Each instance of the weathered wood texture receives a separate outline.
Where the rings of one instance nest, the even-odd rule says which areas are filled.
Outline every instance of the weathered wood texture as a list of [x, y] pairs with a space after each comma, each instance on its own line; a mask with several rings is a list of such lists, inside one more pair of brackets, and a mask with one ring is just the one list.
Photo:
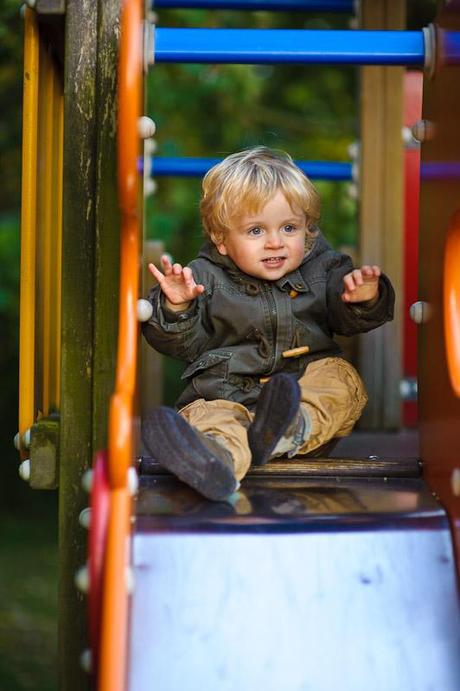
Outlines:
[[[297, 477], [307, 479], [313, 477], [341, 477], [345, 478], [362, 477], [370, 478], [379, 477], [418, 477], [421, 472], [421, 467], [417, 458], [381, 458], [377, 459], [361, 458], [316, 458], [312, 460], [305, 460], [299, 457], [289, 460], [275, 460], [263, 466], [251, 466], [246, 477]], [[160, 475], [169, 473], [157, 462], [151, 458], [144, 457], [141, 462], [140, 469], [141, 474], [148, 475]]]
[[[360, 263], [379, 264], [392, 280], [396, 293], [396, 308], [394, 321], [360, 338], [359, 368], [369, 393], [369, 401], [360, 423], [362, 429], [395, 429], [401, 425], [401, 403], [399, 387], [402, 374], [402, 326], [403, 206], [403, 146], [401, 130], [403, 119], [402, 91], [404, 69], [399, 67], [364, 67], [361, 71], [361, 155], [360, 178]], [[361, 4], [361, 27], [365, 29], [403, 29], [405, 25], [405, 0], [363, 0]]]
[[118, 293], [120, 253], [120, 220], [117, 193], [116, 125], [117, 109], [117, 64], [119, 21], [119, 0], [100, 2], [99, 20], [96, 105], [97, 109], [95, 215], [94, 334], [93, 377], [93, 419], [100, 422], [93, 427], [93, 450], [107, 447], [108, 404], [114, 387], [118, 326]]
[[[163, 396], [162, 365], [163, 357], [149, 345], [144, 338], [141, 338], [140, 351], [139, 383], [141, 399], [141, 418], [144, 413], [161, 404]], [[162, 242], [151, 240], [144, 242], [143, 263], [143, 284], [142, 295], [146, 296], [155, 282], [153, 277], [147, 268], [147, 264], [152, 262], [158, 265], [161, 255], [164, 251], [164, 246]]]
[[118, 225], [116, 208], [115, 155], [114, 151], [116, 110], [115, 105], [117, 37], [119, 0], [68, 0], [66, 8], [66, 43], [64, 79], [65, 96], [64, 122], [62, 322], [62, 354], [59, 539], [60, 547], [59, 620], [59, 688], [63, 691], [80, 691], [89, 687], [89, 678], [80, 667], [80, 655], [87, 645], [86, 602], [73, 585], [75, 572], [86, 560], [86, 535], [78, 522], [78, 514], [89, 502], [81, 487], [82, 474], [91, 464], [94, 451], [106, 443], [108, 397], [112, 387], [116, 343], [117, 317], [115, 279], [118, 273]]
[[59, 443], [59, 421], [57, 417], [51, 418], [43, 418], [33, 425], [31, 432], [30, 459], [31, 463], [30, 485], [32, 489], [56, 489], [58, 485], [58, 465]]

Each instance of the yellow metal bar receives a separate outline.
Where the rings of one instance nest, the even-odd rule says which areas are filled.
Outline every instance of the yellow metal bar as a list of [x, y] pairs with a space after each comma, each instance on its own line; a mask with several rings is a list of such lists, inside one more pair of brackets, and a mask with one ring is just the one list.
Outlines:
[[63, 89], [60, 81], [55, 72], [55, 87], [54, 91], [55, 103], [55, 142], [54, 146], [55, 178], [53, 189], [55, 193], [54, 207], [55, 211], [53, 252], [52, 263], [54, 267], [53, 279], [53, 300], [54, 312], [52, 342], [52, 352], [53, 372], [50, 384], [50, 401], [52, 406], [59, 410], [60, 404], [61, 354], [61, 285], [62, 269], [61, 265], [62, 259], [62, 209], [63, 155], [63, 123], [64, 106]]
[[49, 414], [50, 404], [50, 384], [52, 367], [51, 358], [52, 302], [52, 273], [55, 269], [52, 263], [53, 219], [53, 165], [54, 153], [53, 149], [54, 139], [54, 75], [52, 62], [48, 52], [43, 50], [43, 88], [40, 84], [41, 100], [43, 107], [43, 118], [40, 123], [43, 128], [40, 138], [43, 142], [43, 159], [41, 168], [40, 185], [41, 190], [40, 197], [42, 201], [40, 212], [40, 238], [42, 250], [41, 255], [40, 280], [42, 287], [42, 308], [41, 312], [42, 330], [42, 410], [45, 415]]
[[22, 162], [21, 248], [20, 285], [20, 333], [19, 356], [19, 431], [21, 436], [33, 423], [35, 415], [34, 391], [35, 317], [35, 292], [36, 216], [37, 140], [39, 44], [38, 28], [34, 11], [26, 7], [24, 27], [24, 62], [23, 107]]

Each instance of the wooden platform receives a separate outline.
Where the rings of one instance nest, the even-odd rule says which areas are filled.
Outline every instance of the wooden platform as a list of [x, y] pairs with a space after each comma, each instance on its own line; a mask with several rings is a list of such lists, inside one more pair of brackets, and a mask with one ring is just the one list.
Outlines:
[[[405, 431], [393, 434], [389, 433], [371, 434], [358, 432], [340, 441], [332, 452], [330, 457], [306, 459], [302, 457], [274, 460], [261, 467], [251, 467], [246, 477], [325, 477], [360, 478], [364, 477], [387, 478], [415, 478], [421, 475], [422, 465], [418, 457], [418, 440], [416, 432]], [[143, 457], [140, 466], [141, 475], [162, 475], [169, 473], [150, 457]]]

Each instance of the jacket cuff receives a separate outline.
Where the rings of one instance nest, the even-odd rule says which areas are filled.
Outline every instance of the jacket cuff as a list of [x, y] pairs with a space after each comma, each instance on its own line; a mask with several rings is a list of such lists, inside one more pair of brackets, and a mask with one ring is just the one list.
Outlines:
[[157, 313], [159, 324], [163, 329], [168, 330], [168, 327], [179, 327], [179, 330], [186, 330], [190, 325], [190, 321], [196, 317], [197, 311], [197, 299], [193, 300], [191, 306], [186, 310], [180, 312], [176, 312], [167, 308], [165, 301], [164, 295], [160, 292], [158, 296], [157, 305]]
[[379, 278], [379, 299], [369, 307], [365, 302], [361, 303], [349, 304], [349, 308], [361, 319], [368, 321], [372, 321], [389, 320], [393, 319], [394, 313], [394, 304], [395, 296], [394, 291], [390, 282], [386, 275], [382, 274]]

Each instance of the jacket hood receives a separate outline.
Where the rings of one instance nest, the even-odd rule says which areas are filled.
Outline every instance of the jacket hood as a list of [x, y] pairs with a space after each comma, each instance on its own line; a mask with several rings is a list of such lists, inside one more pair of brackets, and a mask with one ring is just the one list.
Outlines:
[[[243, 273], [228, 255], [221, 255], [212, 241], [207, 241], [200, 249], [198, 256], [213, 262], [215, 264], [232, 273]], [[306, 251], [303, 260], [298, 268], [323, 253], [332, 249], [319, 228], [314, 227], [315, 236], [307, 238], [306, 247]]]

